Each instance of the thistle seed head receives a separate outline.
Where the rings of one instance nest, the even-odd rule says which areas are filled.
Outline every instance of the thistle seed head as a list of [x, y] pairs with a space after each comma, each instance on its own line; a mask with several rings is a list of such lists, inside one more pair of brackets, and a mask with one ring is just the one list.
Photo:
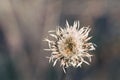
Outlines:
[[[70, 26], [66, 20], [66, 28], [63, 28], [59, 27], [54, 31], [49, 31], [50, 33], [49, 35], [52, 37], [54, 37], [54, 40], [50, 40], [46, 38], [45, 41], [49, 42], [48, 43], [49, 49], [46, 49], [44, 50], [51, 51], [51, 56], [49, 58], [49, 62], [54, 62], [53, 65], [54, 67], [58, 60], [59, 62], [60, 60], [60, 64], [63, 68], [63, 69], [65, 73], [65, 68], [69, 67], [70, 66], [77, 67], [81, 67], [82, 63], [85, 63], [89, 65], [89, 62], [91, 62], [91, 57], [93, 56], [89, 53], [94, 50], [95, 50], [95, 47], [93, 43], [89, 41], [92, 37], [89, 37], [89, 33], [91, 29], [90, 27], [84, 27], [80, 28], [80, 24], [79, 21], [75, 21], [73, 25], [74, 26]], [[85, 58], [88, 58], [89, 61], [86, 61]]]

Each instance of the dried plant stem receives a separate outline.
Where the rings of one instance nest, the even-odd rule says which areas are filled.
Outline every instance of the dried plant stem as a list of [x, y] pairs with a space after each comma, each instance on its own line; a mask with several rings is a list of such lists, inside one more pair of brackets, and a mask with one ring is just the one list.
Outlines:
[[63, 72], [62, 77], [62, 79], [60, 80], [67, 80], [67, 70], [66, 68], [66, 73]]
[[68, 72], [68, 69], [66, 67], [66, 73], [63, 72], [60, 80], [71, 80]]

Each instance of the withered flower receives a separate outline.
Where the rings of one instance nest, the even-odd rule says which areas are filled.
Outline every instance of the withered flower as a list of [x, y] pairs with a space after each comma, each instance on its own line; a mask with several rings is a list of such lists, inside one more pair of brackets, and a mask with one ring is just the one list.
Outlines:
[[[66, 28], [63, 28], [59, 27], [54, 31], [49, 31], [50, 33], [49, 35], [55, 39], [51, 40], [50, 40], [47, 38], [44, 40], [47, 41], [49, 46], [49, 49], [46, 49], [44, 50], [51, 51], [51, 56], [49, 58], [50, 63], [51, 61], [54, 62], [53, 65], [54, 67], [58, 60], [59, 62], [60, 60], [60, 64], [63, 68], [63, 69], [65, 73], [65, 68], [69, 67], [70, 66], [77, 67], [81, 67], [82, 63], [85, 63], [89, 65], [89, 62], [91, 62], [91, 57], [93, 56], [89, 53], [93, 50], [95, 50], [94, 44], [93, 43], [89, 41], [92, 37], [89, 37], [89, 33], [91, 29], [90, 27], [84, 27], [80, 28], [80, 24], [79, 21], [75, 21], [73, 25], [74, 26], [70, 26], [66, 20]], [[89, 61], [85, 60], [85, 58], [88, 58]]]

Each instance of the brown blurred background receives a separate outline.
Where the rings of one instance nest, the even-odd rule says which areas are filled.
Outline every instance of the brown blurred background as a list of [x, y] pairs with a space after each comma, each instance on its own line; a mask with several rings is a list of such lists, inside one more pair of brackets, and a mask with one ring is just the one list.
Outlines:
[[77, 68], [77, 69], [70, 67], [68, 70], [67, 77], [66, 75], [66, 80], [120, 80], [120, 0], [0, 0], [0, 80], [63, 80], [63, 79], [64, 74], [58, 63], [57, 66], [53, 67], [51, 63], [49, 65], [48, 59], [44, 58], [47, 56], [50, 56], [50, 52], [47, 52], [42, 49], [47, 48], [47, 43], [42, 41], [44, 38], [48, 36], [48, 31], [51, 30], [55, 29], [57, 25], [63, 26], [64, 28], [65, 22], [67, 19], [71, 26], [75, 20], [80, 20], [81, 26], [86, 26], [90, 25], [92, 28], [91, 34], [89, 34], [93, 36], [93, 38], [91, 41], [95, 43], [97, 45], [96, 50], [93, 55], [94, 55], [93, 60], [90, 66], [83, 65], [83, 68]]

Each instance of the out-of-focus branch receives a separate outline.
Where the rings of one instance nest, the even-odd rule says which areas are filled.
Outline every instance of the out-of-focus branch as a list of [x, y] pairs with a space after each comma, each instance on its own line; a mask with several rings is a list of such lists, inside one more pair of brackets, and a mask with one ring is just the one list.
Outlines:
[[33, 80], [33, 78], [29, 64], [29, 60], [26, 54], [26, 53], [23, 48], [23, 41], [21, 35], [21, 33], [19, 29], [18, 23], [16, 19], [16, 17], [14, 13], [14, 11], [11, 4], [10, 0], [1, 0], [0, 5], [0, 19], [2, 26], [3, 32], [4, 32], [7, 44], [10, 51], [10, 56], [14, 65], [16, 68], [17, 73], [19, 74], [19, 78], [22, 80]]

